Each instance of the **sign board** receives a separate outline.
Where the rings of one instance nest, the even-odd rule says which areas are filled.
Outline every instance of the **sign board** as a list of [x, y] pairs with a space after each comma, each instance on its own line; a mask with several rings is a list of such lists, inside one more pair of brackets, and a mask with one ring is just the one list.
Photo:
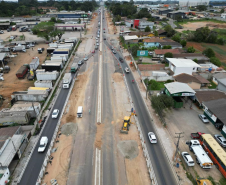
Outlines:
[[142, 56], [140, 57], [144, 56], [148, 56], [148, 51], [146, 50], [138, 50], [137, 52], [137, 56]]

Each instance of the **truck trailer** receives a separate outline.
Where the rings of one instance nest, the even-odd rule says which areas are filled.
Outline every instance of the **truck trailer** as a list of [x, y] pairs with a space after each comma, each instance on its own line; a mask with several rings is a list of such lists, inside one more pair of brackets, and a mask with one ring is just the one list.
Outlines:
[[24, 45], [19, 45], [21, 46], [16, 46], [12, 49], [14, 53], [16, 51], [26, 52], [26, 49]]
[[19, 70], [17, 71], [16, 75], [18, 79], [24, 79], [28, 70], [27, 66], [21, 66]]
[[29, 66], [30, 66], [30, 69], [36, 70], [38, 68], [39, 64], [39, 59], [40, 58], [37, 57], [33, 58]]
[[65, 73], [64, 77], [63, 78], [63, 88], [69, 88], [70, 86], [70, 84], [72, 80], [72, 74], [70, 73]]
[[45, 69], [47, 71], [60, 71], [61, 69], [61, 64], [59, 63], [48, 63], [46, 64], [42, 64], [42, 69]]

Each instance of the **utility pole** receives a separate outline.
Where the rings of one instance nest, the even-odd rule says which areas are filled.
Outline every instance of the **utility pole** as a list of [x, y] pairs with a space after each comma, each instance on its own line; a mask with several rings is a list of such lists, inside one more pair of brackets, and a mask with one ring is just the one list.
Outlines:
[[177, 145], [176, 146], [176, 150], [174, 158], [174, 162], [175, 162], [177, 153], [178, 153], [179, 143], [180, 139], [184, 136], [181, 136], [181, 134], [184, 134], [184, 132], [179, 132], [181, 133], [176, 133], [174, 134], [179, 134], [179, 136], [174, 137], [177, 138], [178, 138]]

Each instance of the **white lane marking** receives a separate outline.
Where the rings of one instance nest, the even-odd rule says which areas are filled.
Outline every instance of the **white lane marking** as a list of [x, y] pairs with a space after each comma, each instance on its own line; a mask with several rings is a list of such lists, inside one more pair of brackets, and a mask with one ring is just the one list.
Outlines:
[[101, 163], [100, 165], [101, 161], [100, 158], [101, 160], [101, 150], [100, 150], [96, 148], [95, 163], [95, 185], [100, 185], [101, 183], [101, 176], [100, 172], [101, 174], [101, 168], [100, 170]]

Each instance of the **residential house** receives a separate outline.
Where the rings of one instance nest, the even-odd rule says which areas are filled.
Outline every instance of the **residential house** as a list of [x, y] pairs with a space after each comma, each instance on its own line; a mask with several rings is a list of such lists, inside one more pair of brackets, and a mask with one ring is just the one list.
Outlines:
[[187, 10], [186, 12], [181, 10], [177, 10], [179, 11], [175, 11], [169, 12], [167, 13], [167, 17], [171, 18], [172, 19], [176, 20], [179, 15], [182, 19], [184, 19], [186, 18], [186, 14]]
[[138, 37], [152, 37], [155, 35], [151, 32], [147, 32], [140, 31], [136, 32], [132, 32], [127, 35], [131, 36], [136, 35]]
[[169, 68], [174, 75], [178, 75], [179, 74], [184, 73], [192, 75], [193, 72], [196, 72], [198, 67], [200, 67], [200, 65], [189, 59], [182, 59], [170, 58], [166, 58], [166, 59], [169, 63]]
[[215, 73], [213, 76], [213, 77], [212, 81], [216, 84], [218, 85], [218, 80], [222, 79], [226, 79], [226, 73], [220, 72], [222, 73]]
[[148, 48], [149, 47], [160, 47], [160, 43], [167, 42], [169, 41], [162, 39], [161, 39], [157, 37], [151, 37], [153, 38], [148, 38], [143, 40], [144, 43], [144, 47]]
[[125, 43], [137, 43], [138, 41], [138, 37], [136, 35], [130, 36], [127, 35], [123, 36], [123, 37], [125, 41]]
[[171, 46], [171, 49], [179, 48], [183, 48], [181, 44], [174, 41], [167, 41], [169, 42], [164, 42], [160, 43], [160, 47], [163, 48], [165, 46]]
[[[226, 121], [226, 99], [222, 98], [222, 99], [213, 100], [205, 102], [202, 103], [202, 104], [204, 108], [204, 115], [206, 115], [206, 116], [214, 126], [220, 128], [223, 126], [222, 130], [221, 132], [224, 137], [226, 137], [226, 125], [225, 127]], [[220, 123], [222, 126], [220, 127]]]
[[194, 100], [198, 103], [201, 108], [203, 102], [207, 102], [208, 101], [222, 99], [222, 98], [226, 99], [226, 94], [223, 92], [218, 90], [212, 89], [198, 89], [200, 90], [195, 90], [196, 92]]
[[197, 59], [197, 63], [205, 63], [210, 61], [210, 59], [204, 55], [200, 53], [182, 53], [178, 54], [176, 53], [172, 55], [174, 56], [172, 57], [177, 58], [191, 59], [192, 60]]
[[141, 20], [143, 21], [140, 20], [139, 22], [138, 29], [142, 30], [143, 32], [148, 25], [152, 31], [153, 30], [154, 22], [145, 21]]
[[173, 54], [180, 54], [181, 53], [179, 49], [157, 49], [153, 51], [153, 57], [164, 57], [165, 54], [169, 52]]
[[167, 36], [167, 32], [164, 30], [160, 30], [162, 29], [158, 30], [157, 29], [158, 35], [160, 38], [163, 38]]
[[125, 23], [126, 27], [133, 28], [134, 24], [134, 21], [132, 20], [125, 20]]
[[207, 85], [211, 83], [210, 82], [204, 78], [200, 76], [198, 76], [198, 78], [195, 76], [190, 75], [185, 73], [181, 73], [181, 74], [174, 76], [174, 80], [177, 82], [186, 83], [188, 85], [193, 89], [201, 89], [199, 88], [206, 86], [204, 87], [209, 86]]
[[217, 89], [221, 91], [226, 92], [226, 78], [222, 78], [224, 79], [218, 79], [218, 82]]

